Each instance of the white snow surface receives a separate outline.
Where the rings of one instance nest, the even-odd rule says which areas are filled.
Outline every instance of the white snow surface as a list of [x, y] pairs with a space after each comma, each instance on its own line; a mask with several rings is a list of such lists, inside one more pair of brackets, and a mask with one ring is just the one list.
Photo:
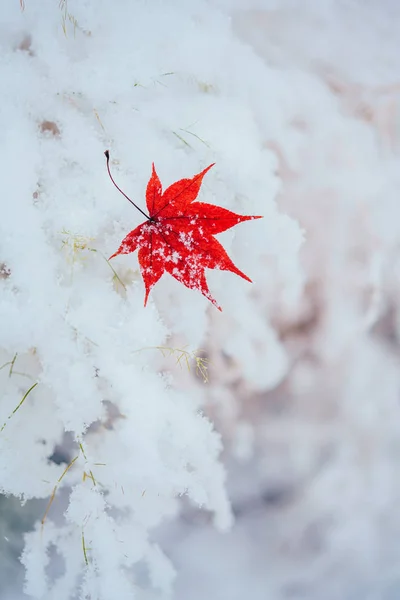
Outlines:
[[[0, 22], [0, 117], [2, 204], [0, 227], [0, 494], [45, 501], [43, 516], [27, 534], [21, 560], [26, 571], [24, 597], [47, 600], [200, 599], [235, 600], [248, 595], [254, 600], [304, 598], [310, 600], [391, 599], [400, 562], [399, 476], [399, 257], [400, 5], [394, 1], [301, 0], [84, 0], [3, 0]], [[109, 149], [113, 174], [123, 190], [145, 211], [145, 192], [153, 161], [164, 187], [216, 163], [205, 178], [198, 199], [247, 215], [264, 215], [217, 236], [238, 268], [253, 280], [253, 285], [227, 271], [206, 271], [209, 289], [224, 310], [220, 314], [198, 290], [188, 289], [166, 273], [151, 291], [147, 308], [136, 252], [107, 260], [143, 218], [110, 184], [103, 151]], [[231, 508], [265, 485], [297, 487], [298, 497], [279, 513], [245, 518]], [[190, 353], [206, 347], [212, 380], [206, 385], [178, 368], [174, 347]], [[183, 504], [185, 514], [209, 513], [212, 522], [201, 528], [178, 519]], [[248, 464], [246, 476], [233, 467], [228, 492], [226, 469], [221, 458], [224, 439], [226, 463]], [[60, 465], [48, 459], [58, 446], [69, 456]], [[324, 541], [315, 551], [307, 536], [311, 535]], [[160, 346], [167, 356], [160, 365]]]

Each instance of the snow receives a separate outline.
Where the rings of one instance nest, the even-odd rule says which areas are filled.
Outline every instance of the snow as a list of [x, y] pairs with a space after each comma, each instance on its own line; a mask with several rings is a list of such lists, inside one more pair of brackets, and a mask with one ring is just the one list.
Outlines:
[[[2, 9], [0, 37], [2, 211], [0, 222], [0, 493], [26, 501], [41, 501], [35, 524], [24, 529], [25, 590], [12, 585], [0, 593], [46, 600], [155, 598], [299, 598], [332, 600], [397, 597], [399, 542], [398, 496], [399, 414], [398, 400], [399, 252], [399, 7], [397, 1], [347, 0], [176, 0], [60, 1], [7, 0]], [[137, 253], [121, 239], [136, 229], [138, 244], [159, 230], [158, 223], [141, 224], [144, 217], [115, 190], [108, 177], [104, 152], [109, 149], [111, 171], [123, 191], [146, 212], [146, 187], [155, 165], [164, 189], [215, 164], [203, 180], [198, 200], [244, 215], [263, 215], [216, 236], [234, 263], [208, 256], [207, 283], [196, 257], [181, 265], [196, 243], [191, 232], [181, 231], [181, 251], [155, 248], [156, 260], [166, 259], [167, 272], [158, 277], [142, 269], [151, 290], [147, 307]], [[195, 373], [202, 347], [210, 369], [207, 386]], [[123, 255], [106, 261], [119, 246]], [[222, 314], [208, 301], [217, 298]], [[60, 450], [61, 463], [49, 458]]]

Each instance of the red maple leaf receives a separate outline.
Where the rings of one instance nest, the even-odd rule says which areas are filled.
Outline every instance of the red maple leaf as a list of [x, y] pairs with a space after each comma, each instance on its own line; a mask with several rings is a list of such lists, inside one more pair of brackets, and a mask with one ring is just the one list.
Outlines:
[[150, 290], [166, 271], [190, 289], [197, 289], [220, 310], [222, 310], [210, 293], [205, 276], [205, 269], [217, 269], [230, 271], [251, 282], [250, 278], [236, 267], [214, 235], [222, 232], [244, 221], [261, 218], [257, 216], [249, 216], [239, 215], [218, 206], [201, 202], [194, 202], [198, 195], [204, 176], [213, 165], [212, 164], [191, 179], [182, 179], [174, 183], [162, 193], [162, 186], [153, 164], [151, 176], [147, 186], [146, 197], [148, 215], [135, 204], [116, 184], [111, 174], [109, 166], [109, 152], [105, 151], [108, 173], [114, 185], [147, 219], [129, 233], [123, 240], [120, 246], [110, 259], [120, 254], [128, 254], [138, 249], [138, 259], [146, 290], [144, 304], [146, 305]]

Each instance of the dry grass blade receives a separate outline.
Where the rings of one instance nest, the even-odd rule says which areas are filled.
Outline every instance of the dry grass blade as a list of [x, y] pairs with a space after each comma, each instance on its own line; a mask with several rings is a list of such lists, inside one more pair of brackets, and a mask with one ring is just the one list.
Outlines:
[[90, 479], [93, 483], [94, 486], [98, 485], [97, 484], [92, 471], [90, 470], [89, 469], [89, 474], [84, 471], [83, 474], [83, 479], [82, 477], [83, 483], [86, 479]]
[[152, 347], [146, 347], [139, 350], [137, 352], [144, 350], [158, 350], [162, 353], [163, 357], [171, 356], [175, 354], [178, 354], [176, 362], [181, 368], [183, 359], [189, 372], [191, 371], [191, 361], [194, 361], [196, 365], [195, 371], [197, 376], [201, 377], [206, 384], [209, 380], [208, 373], [208, 364], [209, 360], [198, 355], [198, 353], [202, 350], [190, 351], [180, 348], [176, 348], [161, 346], [156, 346]]
[[13, 415], [17, 412], [33, 389], [38, 385], [38, 381], [32, 385], [24, 395], [22, 399], [6, 420], [0, 430], [0, 434], [3, 431], [7, 424], [7, 421], [11, 419]]
[[14, 375], [18, 375], [32, 380], [33, 379], [30, 375], [18, 371], [14, 371], [14, 367], [16, 359], [17, 359], [18, 353], [16, 353], [11, 361], [9, 361], [0, 366], [0, 371], [4, 368], [10, 365], [9, 373], [9, 377], [11, 377], [14, 373]]
[[43, 527], [49, 511], [55, 496], [57, 490], [57, 486], [56, 485], [53, 489], [49, 502], [46, 508], [45, 513], [41, 521], [41, 523], [42, 527]]
[[210, 148], [210, 145], [198, 135], [186, 129], [182, 128], [179, 130], [182, 131], [196, 138], [207, 147]]
[[[81, 252], [86, 251], [95, 253], [102, 257], [112, 271], [114, 277], [126, 292], [127, 288], [110, 262], [102, 252], [97, 249], [92, 247], [88, 244], [93, 241], [93, 238], [88, 237], [78, 234], [74, 234], [67, 230], [63, 229], [61, 233], [66, 237], [62, 241], [62, 247], [70, 254], [66, 256], [72, 265], [71, 277], [73, 274], [73, 270], [75, 263], [76, 263]], [[80, 261], [85, 259], [80, 255]]]
[[85, 562], [86, 566], [90, 565], [89, 564], [88, 558], [87, 555], [85, 540], [84, 533], [82, 530], [82, 546]]
[[43, 527], [49, 511], [51, 506], [53, 502], [59, 485], [62, 480], [66, 474], [70, 469], [79, 457], [79, 455], [75, 456], [77, 457], [74, 457], [64, 470], [63, 472], [57, 481], [57, 484], [55, 485], [49, 500], [49, 502], [46, 508], [45, 513], [41, 521], [42, 527]]
[[186, 146], [192, 149], [192, 146], [180, 135], [177, 132], [173, 131], [171, 132]]

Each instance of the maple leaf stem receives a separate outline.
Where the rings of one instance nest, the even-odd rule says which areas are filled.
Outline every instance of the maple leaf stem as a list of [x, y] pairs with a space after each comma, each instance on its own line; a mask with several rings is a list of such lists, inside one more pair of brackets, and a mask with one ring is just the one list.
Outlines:
[[106, 157], [108, 173], [111, 180], [114, 185], [123, 196], [141, 213], [144, 215], [147, 220], [152, 221], [153, 219], [148, 215], [138, 206], [126, 195], [116, 183], [111, 173], [109, 163], [110, 157], [109, 152], [107, 149], [104, 153]]

